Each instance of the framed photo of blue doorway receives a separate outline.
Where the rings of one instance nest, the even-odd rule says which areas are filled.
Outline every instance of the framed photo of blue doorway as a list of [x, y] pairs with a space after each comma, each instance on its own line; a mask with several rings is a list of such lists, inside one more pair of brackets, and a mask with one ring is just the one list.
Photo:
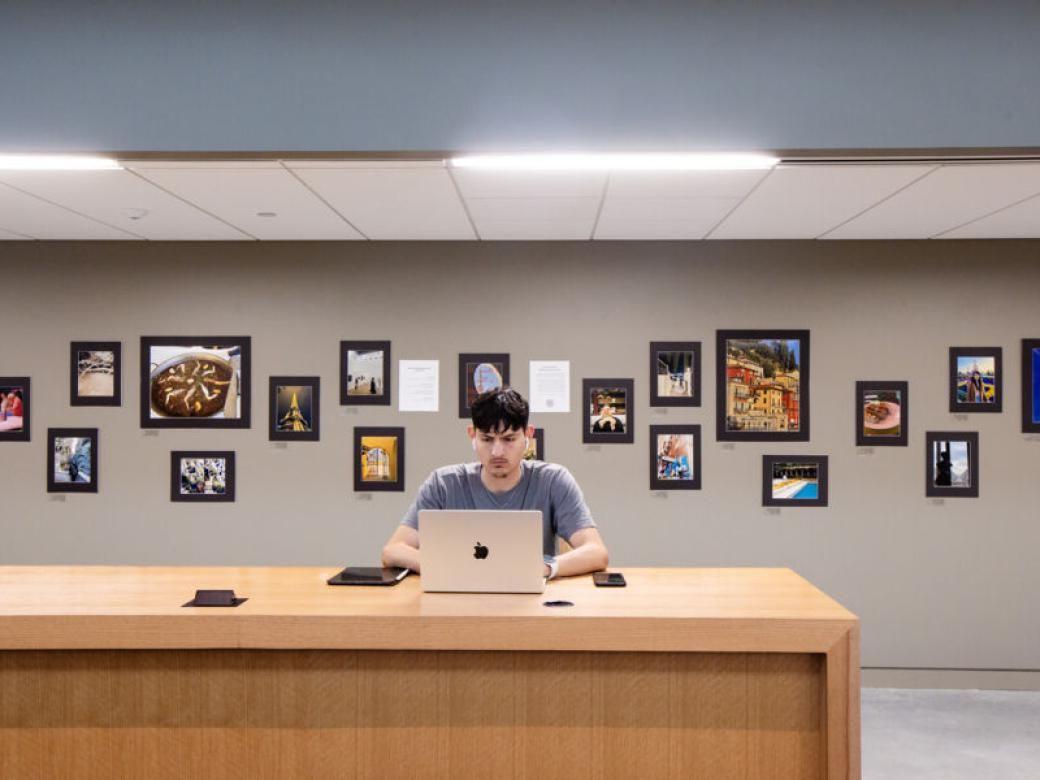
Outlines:
[[1022, 385], [1022, 433], [1040, 433], [1040, 338], [1036, 339], [1022, 339], [1022, 363], [1021, 367]]

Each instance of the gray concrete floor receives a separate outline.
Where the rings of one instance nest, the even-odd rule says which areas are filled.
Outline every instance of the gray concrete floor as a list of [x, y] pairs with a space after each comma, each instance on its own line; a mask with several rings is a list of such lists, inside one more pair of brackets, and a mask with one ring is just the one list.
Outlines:
[[862, 694], [863, 779], [868, 780], [934, 779], [951, 780], [1037, 780], [1040, 776], [1040, 692], [863, 688]]

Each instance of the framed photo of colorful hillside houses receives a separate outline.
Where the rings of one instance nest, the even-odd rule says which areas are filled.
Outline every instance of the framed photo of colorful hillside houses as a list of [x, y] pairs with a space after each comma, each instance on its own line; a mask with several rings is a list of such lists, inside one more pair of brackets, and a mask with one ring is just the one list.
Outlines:
[[721, 441], [808, 441], [810, 427], [809, 378], [809, 330], [718, 330], [717, 335], [716, 360], [716, 440]]

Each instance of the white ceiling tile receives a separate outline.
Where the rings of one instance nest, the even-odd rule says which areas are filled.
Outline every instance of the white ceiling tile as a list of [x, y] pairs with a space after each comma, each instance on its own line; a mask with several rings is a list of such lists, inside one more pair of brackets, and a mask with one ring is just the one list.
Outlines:
[[5, 230], [0, 229], [0, 240], [31, 240], [30, 237]]
[[689, 221], [706, 222], [710, 227], [720, 220], [741, 201], [734, 198], [623, 198], [608, 196], [604, 202], [599, 224], [615, 221], [641, 221], [646, 220], [669, 221]]
[[607, 176], [604, 172], [545, 171], [505, 171], [464, 168], [452, 168], [451, 172], [464, 198], [530, 198], [553, 197], [585, 197], [601, 199]]
[[545, 220], [536, 221], [492, 219], [477, 224], [481, 240], [588, 240], [592, 225], [584, 222], [553, 221]]
[[119, 240], [136, 238], [132, 234], [101, 223], [0, 183], [0, 229], [32, 238], [44, 240]]
[[1040, 163], [988, 163], [984, 164], [956, 164], [944, 165], [881, 203], [823, 236], [828, 239], [927, 238], [949, 230], [1040, 192]]
[[357, 168], [340, 166], [333, 168], [294, 168], [296, 175], [369, 238], [379, 240], [463, 240], [476, 238], [461, 201], [447, 171], [442, 167], [425, 166], [404, 168]]
[[742, 198], [767, 174], [769, 170], [739, 170], [735, 171], [623, 171], [611, 173], [606, 199], [614, 198]]
[[484, 198], [466, 199], [471, 215], [479, 230], [483, 222], [490, 221], [544, 222], [580, 222], [586, 224], [590, 232], [599, 206], [599, 198], [554, 197], [550, 198]]
[[990, 238], [1040, 238], [1040, 195], [938, 236], [945, 239]]
[[812, 164], [779, 166], [710, 234], [710, 239], [794, 239], [815, 238], [856, 215], [935, 168], [928, 165], [834, 165]]
[[151, 240], [244, 240], [248, 236], [191, 206], [128, 171], [122, 170], [99, 171], [0, 171], [0, 180], [28, 192], [93, 218], [124, 229]]
[[[231, 166], [215, 163], [195, 167], [175, 166], [156, 166], [150, 162], [133, 167], [137, 173], [166, 190], [231, 224], [253, 237], [264, 240], [342, 240], [364, 238], [294, 176], [278, 164], [255, 166], [244, 163]], [[268, 212], [277, 215], [272, 217], [258, 216]]]
[[600, 240], [696, 240], [702, 238], [718, 220], [632, 220], [620, 218], [606, 222], [600, 221], [596, 228], [595, 239]]

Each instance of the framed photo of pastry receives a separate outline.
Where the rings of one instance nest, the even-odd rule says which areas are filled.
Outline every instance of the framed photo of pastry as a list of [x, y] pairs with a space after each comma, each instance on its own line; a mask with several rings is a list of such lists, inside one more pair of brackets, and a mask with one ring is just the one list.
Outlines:
[[73, 341], [70, 345], [70, 406], [121, 406], [121, 342]]
[[459, 363], [459, 418], [469, 418], [472, 403], [479, 394], [509, 385], [510, 365], [510, 355], [505, 353], [460, 353], [458, 357]]
[[1023, 339], [1022, 344], [1021, 380], [1022, 384], [1022, 433], [1040, 433], [1040, 339]]
[[763, 455], [762, 502], [764, 507], [828, 507], [828, 455]]
[[701, 405], [701, 342], [650, 342], [650, 406], [661, 407], [673, 406], [680, 407], [696, 407]]
[[1002, 347], [951, 347], [949, 351], [950, 393], [950, 401], [949, 412], [954, 413], [1002, 413], [1003, 398], [1002, 387]]
[[979, 432], [950, 431], [952, 432], [926, 432], [926, 497], [968, 497], [977, 498], [979, 494]]
[[650, 425], [650, 490], [701, 490], [701, 425]]
[[340, 405], [392, 405], [391, 370], [391, 341], [340, 341]]
[[583, 443], [591, 444], [608, 443], [615, 444], [634, 443], [634, 380], [630, 378], [587, 378], [582, 380], [583, 434]]
[[0, 442], [30, 442], [30, 377], [0, 377]]
[[404, 487], [405, 463], [404, 459], [405, 431], [404, 427], [354, 427], [354, 488], [355, 492], [379, 491], [402, 492]]
[[170, 500], [176, 502], [208, 503], [217, 502], [233, 502], [235, 498], [235, 451], [171, 451], [170, 485]]
[[47, 493], [98, 493], [98, 428], [48, 428], [48, 454]]
[[855, 385], [856, 403], [856, 446], [907, 446], [909, 417], [908, 381], [857, 381]]
[[534, 460], [545, 461], [544, 428], [535, 428], [533, 437], [529, 438], [525, 450], [523, 457], [524, 460]]
[[302, 377], [298, 376], [272, 376], [269, 380], [269, 412], [268, 423], [269, 441], [320, 441], [320, 378], [315, 376]]
[[165, 336], [141, 337], [140, 422], [141, 428], [249, 428], [251, 403], [251, 339], [247, 336], [220, 337], [204, 336], [171, 337]]

